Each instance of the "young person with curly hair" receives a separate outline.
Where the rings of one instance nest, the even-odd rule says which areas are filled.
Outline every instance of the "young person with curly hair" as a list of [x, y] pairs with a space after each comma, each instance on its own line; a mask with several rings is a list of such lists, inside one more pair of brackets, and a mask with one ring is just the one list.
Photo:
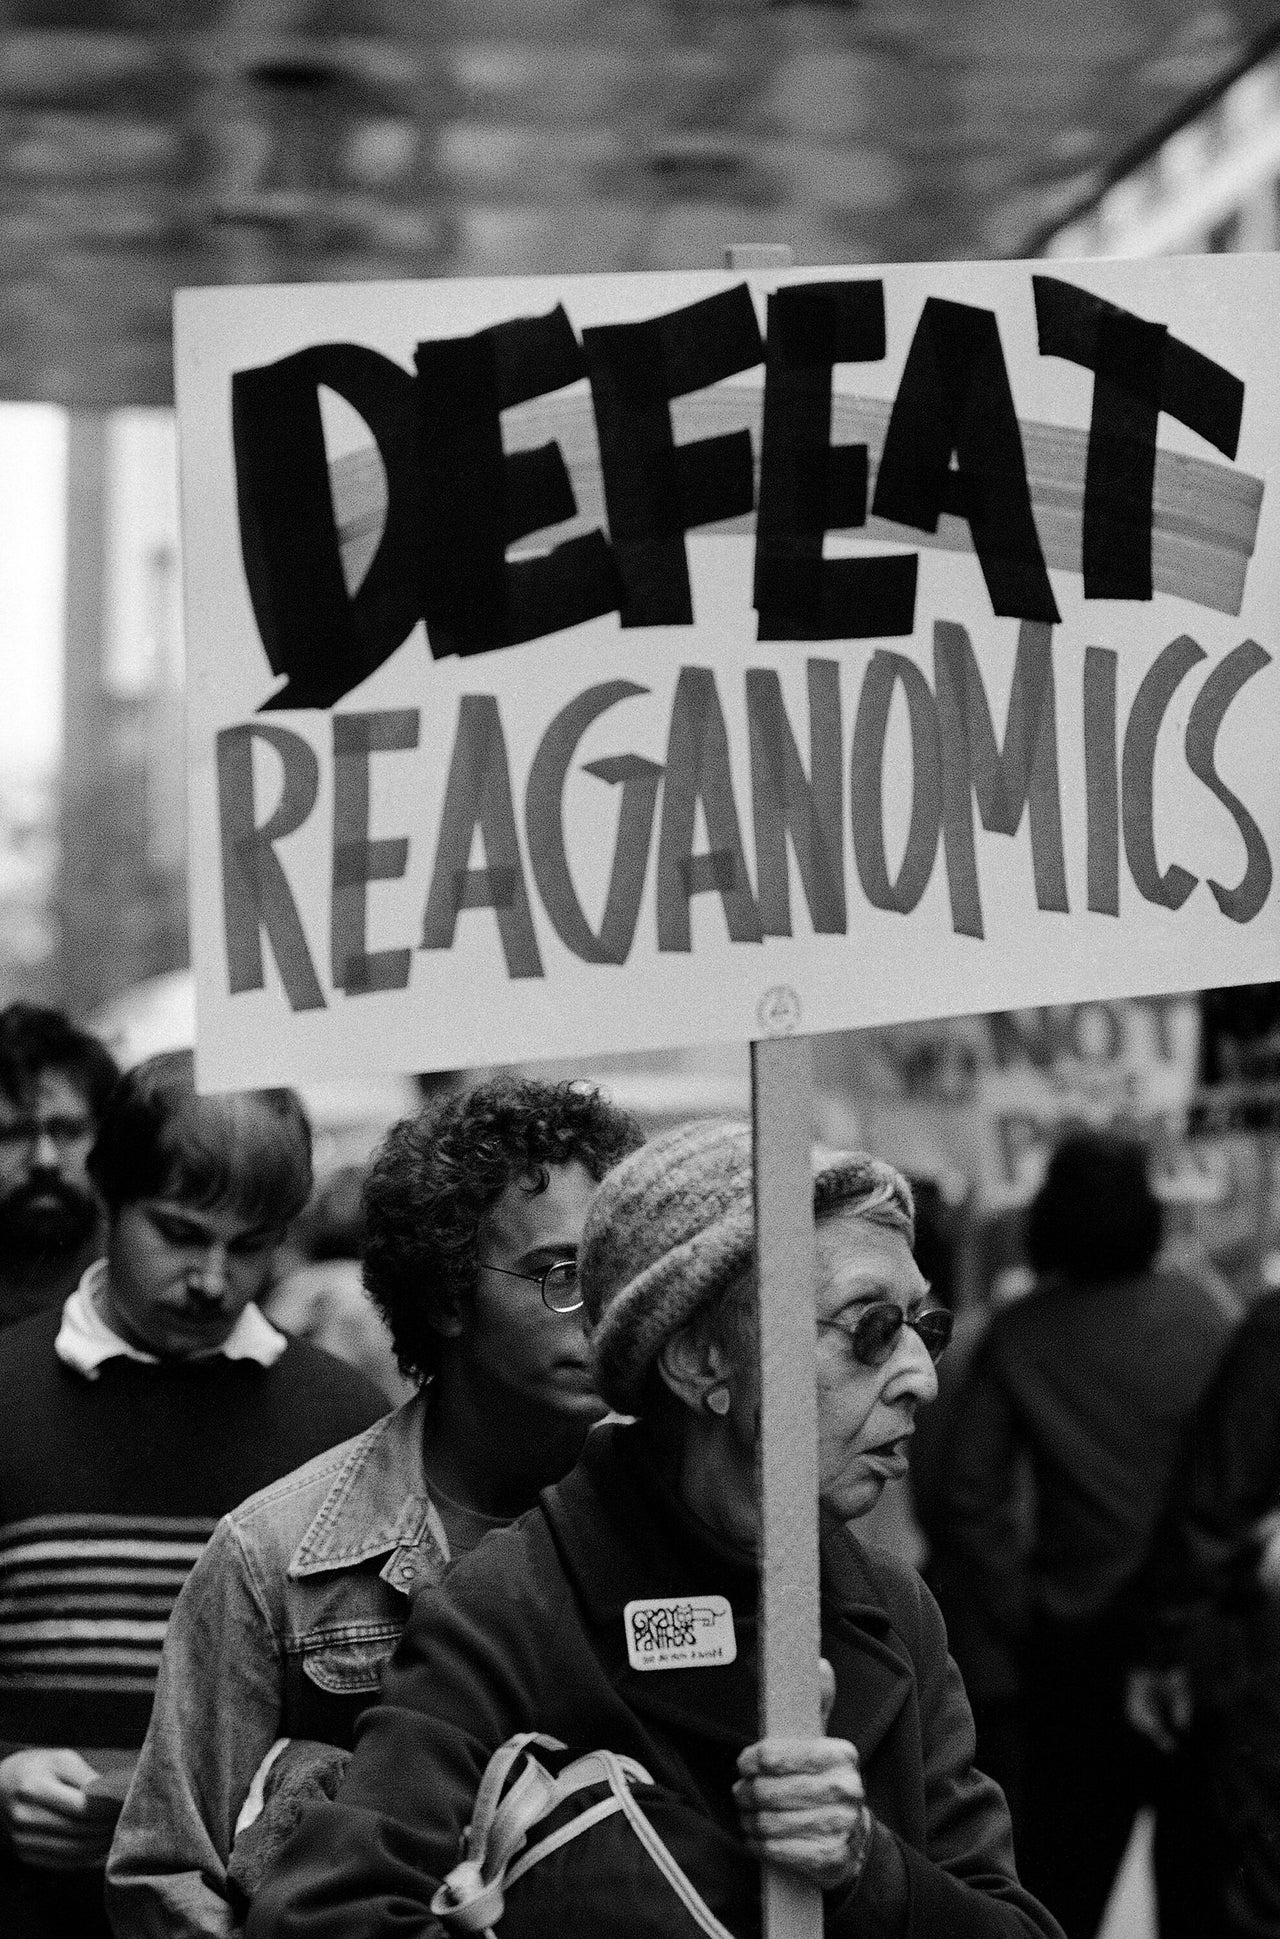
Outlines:
[[226, 1934], [235, 1930], [267, 1857], [306, 1796], [334, 1786], [360, 1714], [375, 1697], [416, 1595], [489, 1531], [512, 1522], [575, 1463], [588, 1430], [605, 1413], [592, 1384], [576, 1279], [576, 1253], [593, 1186], [642, 1140], [634, 1122], [590, 1088], [506, 1079], [486, 1083], [394, 1126], [375, 1157], [365, 1187], [365, 1284], [389, 1324], [401, 1369], [423, 1384], [415, 1398], [372, 1428], [257, 1494], [224, 1519], [179, 1601], [166, 1642], [154, 1718], [110, 1856], [107, 1905], [120, 1935]]

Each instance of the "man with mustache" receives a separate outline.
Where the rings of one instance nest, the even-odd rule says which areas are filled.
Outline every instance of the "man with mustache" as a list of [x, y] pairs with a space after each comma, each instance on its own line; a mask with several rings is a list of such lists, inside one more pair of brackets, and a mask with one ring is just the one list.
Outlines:
[[147, 1729], [165, 1628], [177, 1594], [221, 1516], [244, 1496], [382, 1417], [386, 1398], [355, 1370], [271, 1327], [257, 1306], [283, 1229], [306, 1201], [312, 1183], [310, 1127], [298, 1098], [282, 1089], [203, 1096], [195, 1092], [190, 1052], [152, 1057], [119, 1080], [104, 1108], [87, 1164], [106, 1210], [105, 1246], [65, 1303], [10, 1327], [0, 1339], [0, 1931], [6, 1939], [105, 1939], [104, 1866], [125, 1783]]
[[85, 1166], [100, 1117], [119, 1073], [107, 1047], [55, 1009], [17, 1001], [0, 1012], [0, 1329], [65, 1301], [100, 1248], [101, 1206]]

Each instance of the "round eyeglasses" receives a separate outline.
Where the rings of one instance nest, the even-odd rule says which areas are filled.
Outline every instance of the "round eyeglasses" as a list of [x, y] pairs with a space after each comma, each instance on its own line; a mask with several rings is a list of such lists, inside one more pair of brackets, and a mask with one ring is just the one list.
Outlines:
[[582, 1307], [584, 1302], [578, 1286], [578, 1270], [576, 1260], [565, 1260], [552, 1263], [542, 1273], [520, 1272], [479, 1261], [481, 1268], [538, 1284], [543, 1303], [553, 1312], [560, 1314], [572, 1313]]
[[835, 1329], [846, 1336], [858, 1361], [867, 1367], [878, 1368], [888, 1361], [895, 1349], [904, 1327], [910, 1326], [921, 1339], [932, 1361], [937, 1362], [952, 1336], [954, 1314], [945, 1307], [930, 1307], [911, 1315], [895, 1302], [886, 1300], [866, 1305], [852, 1327], [835, 1320], [818, 1322], [821, 1326]]

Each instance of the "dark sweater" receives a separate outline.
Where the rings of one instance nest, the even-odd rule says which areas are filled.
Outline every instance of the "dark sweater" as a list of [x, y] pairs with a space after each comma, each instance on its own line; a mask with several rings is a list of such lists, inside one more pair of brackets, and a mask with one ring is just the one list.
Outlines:
[[305, 1342], [291, 1342], [273, 1368], [222, 1358], [150, 1365], [124, 1358], [108, 1361], [92, 1381], [64, 1366], [53, 1353], [62, 1313], [53, 1310], [11, 1328], [0, 1339], [0, 1757], [21, 1744], [137, 1748], [145, 1735], [165, 1624], [187, 1574], [220, 1516], [248, 1495], [330, 1446], [362, 1430], [387, 1410], [386, 1398], [363, 1376]]
[[[996, 1315], [975, 1353], [972, 1370], [957, 1402], [943, 1493], [953, 1550], [969, 1569], [984, 1612], [1002, 1632], [1020, 1633], [1037, 1616], [1062, 1625], [1110, 1620], [1146, 1553], [1177, 1456], [1181, 1434], [1230, 1339], [1239, 1316], [1216, 1291], [1175, 1271], [1152, 1270], [1131, 1279], [1093, 1286], [1050, 1283]], [[1020, 1457], [1028, 1461], [1034, 1482], [1035, 1526], [1030, 1552], [1026, 1552], [1017, 1484]]]

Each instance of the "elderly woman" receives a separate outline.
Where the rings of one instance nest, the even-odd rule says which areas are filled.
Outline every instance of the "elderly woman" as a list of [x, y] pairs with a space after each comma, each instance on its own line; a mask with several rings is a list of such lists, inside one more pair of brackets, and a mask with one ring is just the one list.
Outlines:
[[[950, 1332], [912, 1258], [912, 1201], [904, 1179], [862, 1154], [831, 1155], [815, 1165], [823, 1649], [829, 1734], [815, 1740], [756, 1740], [756, 1444], [759, 1424], [750, 1135], [739, 1126], [699, 1122], [662, 1135], [621, 1163], [596, 1192], [578, 1265], [601, 1395], [638, 1421], [595, 1429], [576, 1469], [512, 1528], [491, 1536], [417, 1604], [379, 1705], [367, 1715], [338, 1801], [310, 1808], [253, 1907], [250, 1939], [434, 1933], [432, 1899], [456, 1863], [489, 1758], [517, 1732], [543, 1732], [576, 1754], [604, 1748], [637, 1760], [674, 1809], [684, 1869], [733, 1933], [758, 1930], [756, 1857], [785, 1867], [823, 1890], [826, 1934], [890, 1939], [1031, 1939], [1058, 1929], [1016, 1881], [1007, 1814], [998, 1788], [974, 1770], [971, 1717], [936, 1608], [916, 1575], [886, 1555], [869, 1556], [846, 1529], [904, 1469], [916, 1411], [935, 1394], [934, 1361]], [[557, 1853], [561, 1896], [541, 1929], [615, 1935], [692, 1930], [656, 1868], [620, 1884], [599, 1827]], [[519, 1884], [508, 1902], [515, 1931]]]

